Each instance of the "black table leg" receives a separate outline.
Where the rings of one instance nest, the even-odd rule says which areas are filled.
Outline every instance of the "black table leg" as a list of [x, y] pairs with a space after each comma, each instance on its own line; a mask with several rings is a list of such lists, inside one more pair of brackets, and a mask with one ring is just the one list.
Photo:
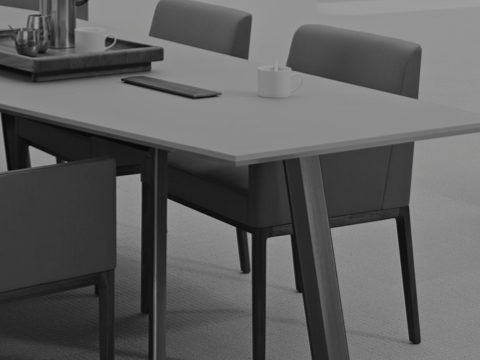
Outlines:
[[167, 160], [168, 152], [156, 149], [152, 149], [147, 161], [150, 163], [152, 171], [150, 171], [154, 195], [153, 247], [154, 265], [151, 280], [151, 286], [153, 298], [152, 307], [149, 314], [150, 318], [149, 329], [149, 360], [166, 360], [166, 264], [167, 250], [166, 246], [167, 238], [167, 199], [168, 171]]
[[142, 167], [141, 173], [142, 191], [142, 213], [141, 217], [142, 221], [141, 236], [141, 309], [142, 313], [149, 314], [153, 298], [151, 285], [152, 281], [151, 279], [153, 272], [152, 268], [154, 259], [153, 250], [154, 228], [154, 200], [155, 188], [153, 182], [154, 160], [153, 162], [154, 152], [152, 148], [145, 157], [145, 161]]

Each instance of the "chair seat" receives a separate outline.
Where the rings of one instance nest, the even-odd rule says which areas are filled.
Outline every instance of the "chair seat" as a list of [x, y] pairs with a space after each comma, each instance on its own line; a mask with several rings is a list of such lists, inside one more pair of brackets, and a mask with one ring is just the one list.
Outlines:
[[[222, 220], [226, 217], [233, 224], [237, 222], [244, 225], [257, 228], [269, 226], [277, 226], [291, 223], [286, 185], [284, 178], [282, 162], [236, 167], [210, 160], [181, 151], [175, 151], [169, 154], [169, 197], [173, 200], [198, 209]], [[413, 143], [367, 149], [324, 155], [320, 159], [323, 173], [328, 212], [330, 217], [334, 217], [408, 206], [410, 190], [411, 165], [413, 150]], [[253, 194], [248, 188], [256, 189]]]

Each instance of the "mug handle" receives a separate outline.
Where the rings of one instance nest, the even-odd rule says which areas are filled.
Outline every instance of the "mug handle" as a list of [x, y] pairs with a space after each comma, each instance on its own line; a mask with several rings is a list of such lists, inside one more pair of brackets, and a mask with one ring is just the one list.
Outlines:
[[113, 37], [114, 40], [112, 44], [105, 48], [105, 50], [112, 48], [116, 43], [117, 39], [115, 35], [111, 34], [109, 34], [104, 38]]
[[291, 74], [291, 78], [293, 78], [295, 76], [299, 76], [301, 80], [299, 85], [292, 89], [291, 88], [291, 93], [292, 93], [297, 90], [301, 87], [303, 83], [303, 78], [304, 80], [303, 76], [297, 73], [293, 73], [295, 74]]

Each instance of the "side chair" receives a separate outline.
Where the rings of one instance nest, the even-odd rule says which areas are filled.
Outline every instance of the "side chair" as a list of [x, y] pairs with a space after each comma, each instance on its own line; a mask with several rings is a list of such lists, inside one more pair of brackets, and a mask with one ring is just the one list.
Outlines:
[[[265, 359], [266, 283], [267, 238], [291, 234], [296, 282], [300, 291], [302, 282], [291, 219], [283, 162], [275, 162], [239, 167], [226, 166], [180, 151], [174, 151], [169, 156], [169, 198], [236, 227], [239, 239], [245, 237], [247, 232], [252, 233], [253, 359], [259, 360]], [[414, 143], [403, 144], [351, 151], [320, 156], [327, 206], [331, 228], [388, 219], [396, 219], [409, 337], [410, 341], [416, 344], [420, 343], [420, 332], [410, 222], [409, 205]], [[301, 26], [294, 35], [286, 65], [296, 71], [418, 99], [421, 57], [421, 47], [415, 43], [373, 34], [314, 24]], [[319, 114], [303, 114], [314, 118]]]
[[115, 162], [113, 158], [97, 159], [11, 171], [0, 173], [0, 229], [1, 233], [0, 270], [0, 303], [60, 292], [93, 285], [99, 286], [100, 360], [114, 360], [114, 270], [116, 266], [116, 193]]
[[[34, 147], [56, 157], [58, 162], [79, 160], [107, 155], [115, 156], [117, 167], [117, 176], [136, 174], [141, 174], [142, 188], [142, 246], [141, 311], [148, 314], [149, 302], [149, 276], [152, 259], [148, 259], [152, 252], [150, 248], [153, 235], [152, 219], [153, 203], [153, 188], [149, 175], [151, 171], [148, 160], [151, 155], [151, 150], [145, 147], [95, 136], [77, 131], [64, 129], [8, 114], [2, 114], [2, 121], [8, 170], [30, 167], [29, 146]], [[155, 37], [245, 59], [248, 59], [252, 19], [252, 15], [244, 11], [192, 0], [160, 0], [155, 9], [149, 35]], [[246, 254], [240, 263], [248, 262], [248, 267], [243, 269], [244, 273], [250, 271], [248, 254]], [[243, 238], [238, 249], [248, 249], [247, 239]], [[38, 0], [23, 0], [22, 3], [31, 2], [30, 7], [38, 6]], [[14, 4], [18, 0], [0, 0], [0, 4], [7, 2]], [[168, 44], [164, 45], [168, 53]]]

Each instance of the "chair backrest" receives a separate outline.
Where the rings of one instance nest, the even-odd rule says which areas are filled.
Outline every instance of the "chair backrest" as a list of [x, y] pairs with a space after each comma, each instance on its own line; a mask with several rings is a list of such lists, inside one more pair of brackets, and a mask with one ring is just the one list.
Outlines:
[[[6, 6], [24, 9], [31, 10], [39, 10], [39, 0], [0, 0], [0, 6]], [[88, 20], [88, 2], [77, 7], [77, 17], [84, 20]], [[26, 18], [25, 21], [26, 23]]]
[[291, 46], [287, 63], [294, 70], [361, 86], [414, 98], [418, 98], [419, 81], [420, 77], [421, 47], [417, 44], [399, 39], [367, 33], [317, 24], [308, 24], [300, 27], [294, 35]]
[[[414, 98], [418, 98], [421, 57], [421, 48], [418, 44], [398, 39], [368, 33], [315, 24], [301, 26], [296, 32], [293, 38], [287, 63], [293, 70], [374, 89]], [[413, 156], [413, 143], [325, 155], [320, 157], [324, 180], [329, 216], [337, 216], [398, 207], [408, 205], [409, 201]]]
[[252, 15], [243, 11], [221, 6], [189, 0], [160, 0], [156, 7], [149, 35], [163, 39], [221, 53], [247, 59], [248, 59], [252, 19]]
[[102, 158], [0, 173], [0, 271], [1, 277], [0, 292], [9, 291], [114, 269], [116, 265], [116, 167], [114, 158]]

